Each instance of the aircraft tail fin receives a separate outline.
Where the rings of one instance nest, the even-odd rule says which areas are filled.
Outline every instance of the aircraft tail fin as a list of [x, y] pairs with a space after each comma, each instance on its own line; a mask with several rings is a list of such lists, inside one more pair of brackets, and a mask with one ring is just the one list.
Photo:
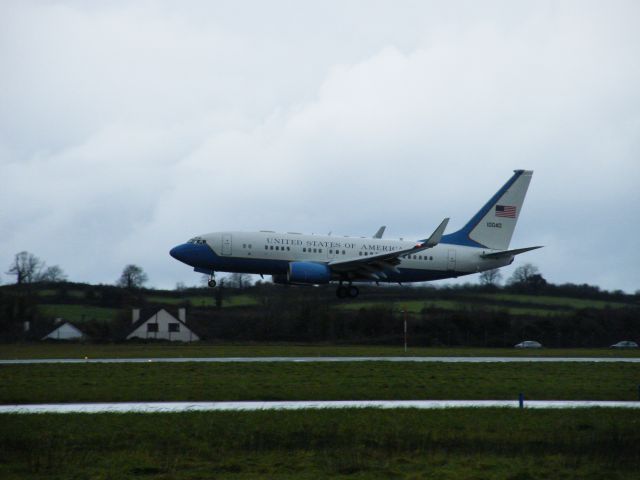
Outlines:
[[462, 229], [454, 233], [443, 236], [441, 243], [471, 246], [500, 250], [508, 249], [516, 224], [521, 212], [523, 203], [533, 172], [525, 170], [516, 170], [513, 175], [505, 184], [467, 223]]

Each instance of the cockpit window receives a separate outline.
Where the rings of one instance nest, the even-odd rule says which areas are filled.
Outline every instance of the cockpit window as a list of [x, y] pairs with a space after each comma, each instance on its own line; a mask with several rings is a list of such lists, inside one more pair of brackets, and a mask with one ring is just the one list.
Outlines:
[[205, 240], [201, 237], [193, 237], [187, 241], [187, 243], [192, 244], [198, 244], [198, 245], [202, 244], [206, 244], [206, 240]]

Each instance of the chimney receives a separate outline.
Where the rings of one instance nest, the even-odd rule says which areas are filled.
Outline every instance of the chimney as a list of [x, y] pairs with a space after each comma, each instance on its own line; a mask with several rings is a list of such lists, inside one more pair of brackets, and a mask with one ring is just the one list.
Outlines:
[[179, 320], [184, 323], [186, 324], [186, 308], [179, 308], [178, 312]]
[[136, 309], [132, 309], [132, 324], [135, 324], [140, 318], [140, 309], [138, 308], [134, 308]]

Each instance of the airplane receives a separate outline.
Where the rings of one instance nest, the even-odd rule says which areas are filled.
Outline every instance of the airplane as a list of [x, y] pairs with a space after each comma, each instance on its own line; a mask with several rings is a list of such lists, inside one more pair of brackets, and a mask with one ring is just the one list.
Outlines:
[[280, 233], [266, 230], [255, 232], [226, 231], [199, 235], [170, 250], [170, 256], [192, 267], [197, 272], [209, 275], [209, 287], [216, 287], [215, 272], [237, 272], [272, 276], [273, 283], [299, 285], [316, 285], [338, 282], [336, 293], [339, 298], [356, 298], [360, 292], [354, 282], [396, 283], [417, 282], [452, 278], [498, 268], [511, 264], [517, 255], [543, 247], [539, 246], [513, 249], [508, 249], [533, 172], [526, 170], [515, 170], [513, 175], [461, 229], [453, 233], [443, 234], [450, 218], [445, 218], [429, 237], [415, 241], [381, 239], [386, 226], [380, 227], [373, 237], [340, 237], [328, 235], [306, 235], [294, 232]]

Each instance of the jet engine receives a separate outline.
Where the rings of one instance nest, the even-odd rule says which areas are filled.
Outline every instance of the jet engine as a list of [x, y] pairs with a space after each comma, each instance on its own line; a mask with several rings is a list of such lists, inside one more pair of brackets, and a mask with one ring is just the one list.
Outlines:
[[289, 269], [287, 278], [290, 283], [311, 284], [319, 284], [328, 283], [331, 278], [331, 272], [328, 266], [324, 264], [309, 262], [291, 262], [289, 265]]

